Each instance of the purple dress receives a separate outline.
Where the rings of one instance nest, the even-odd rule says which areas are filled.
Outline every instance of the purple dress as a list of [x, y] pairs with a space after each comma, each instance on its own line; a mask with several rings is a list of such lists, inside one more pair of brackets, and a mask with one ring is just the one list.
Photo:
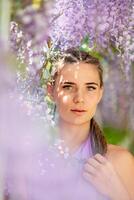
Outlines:
[[[17, 173], [16, 177], [14, 172], [13, 176], [9, 174], [10, 180], [12, 177], [14, 181], [10, 181], [10, 196], [12, 196], [14, 200], [74, 200], [91, 200], [89, 199], [96, 200], [106, 200], [106, 198], [96, 191], [96, 190], [89, 182], [85, 181], [82, 175], [83, 169], [84, 164], [88, 158], [92, 156], [90, 140], [88, 139], [73, 155], [69, 156], [65, 159], [54, 146], [50, 147], [43, 145], [34, 149], [34, 151], [27, 151], [27, 155], [21, 154], [19, 162], [17, 159]], [[25, 166], [21, 167], [23, 162], [25, 162]]]
[[[106, 199], [106, 198], [96, 191], [96, 190], [89, 182], [85, 181], [82, 175], [83, 169], [84, 164], [88, 158], [92, 156], [92, 154], [90, 141], [89, 139], [84, 143], [83, 143], [79, 149], [71, 156], [67, 157], [69, 158], [63, 159], [63, 158], [56, 149], [49, 150], [47, 156], [45, 153], [41, 152], [36, 155], [38, 157], [34, 157], [32, 161], [32, 165], [33, 170], [30, 172], [32, 173], [30, 177], [28, 182], [29, 192], [29, 200], [75, 200], [73, 199], [82, 200], [90, 200], [88, 199], [97, 200], [102, 200]], [[34, 165], [35, 168], [33, 168]]]

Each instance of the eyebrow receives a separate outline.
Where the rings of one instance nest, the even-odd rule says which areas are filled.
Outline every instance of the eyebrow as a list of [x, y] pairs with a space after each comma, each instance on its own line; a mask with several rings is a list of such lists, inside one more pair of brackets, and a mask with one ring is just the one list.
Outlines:
[[[87, 82], [89, 83], [85, 83], [85, 85], [95, 85], [99, 86], [99, 84], [95, 82]], [[63, 82], [60, 84], [67, 84], [72, 85], [76, 85], [76, 83], [72, 82]]]
[[95, 85], [99, 86], [99, 84], [95, 82], [89, 82], [84, 84], [89, 85]]

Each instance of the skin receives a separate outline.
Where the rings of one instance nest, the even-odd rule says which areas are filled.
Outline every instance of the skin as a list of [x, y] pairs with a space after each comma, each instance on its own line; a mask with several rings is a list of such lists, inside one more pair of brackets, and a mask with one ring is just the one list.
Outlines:
[[[96, 111], [97, 104], [98, 104], [102, 96], [103, 88], [100, 88], [100, 84], [99, 77], [96, 66], [92, 65], [91, 64], [89, 69], [89, 64], [83, 63], [75, 63], [72, 68], [72, 64], [65, 65], [56, 78], [56, 82], [54, 88], [49, 85], [48, 90], [49, 94], [56, 105], [59, 115], [59, 131], [63, 140], [65, 141], [67, 146], [73, 151], [80, 146], [83, 141], [88, 137], [90, 124], [90, 120], [94, 115]], [[76, 113], [72, 112], [71, 109], [83, 109], [87, 111], [80, 116]], [[86, 83], [91, 83], [87, 85]]]
[[[90, 121], [95, 114], [97, 106], [100, 101], [102, 97], [103, 91], [103, 87], [100, 87], [100, 81], [97, 66], [88, 63], [80, 62], [81, 63], [70, 64], [66, 64], [60, 71], [56, 78], [56, 81], [54, 86], [48, 84], [48, 91], [49, 95], [56, 104], [59, 115], [59, 129], [60, 137], [64, 140], [66, 144], [69, 148], [72, 153], [87, 139], [89, 133]], [[94, 185], [100, 193], [101, 193], [112, 200], [134, 200], [134, 159], [132, 155], [126, 150], [120, 147], [112, 145], [108, 145], [108, 150], [105, 156], [98, 154], [91, 158], [89, 158], [83, 169], [83, 175], [86, 180]], [[87, 111], [80, 115], [80, 114], [72, 112], [71, 109], [77, 109], [85, 109]]]

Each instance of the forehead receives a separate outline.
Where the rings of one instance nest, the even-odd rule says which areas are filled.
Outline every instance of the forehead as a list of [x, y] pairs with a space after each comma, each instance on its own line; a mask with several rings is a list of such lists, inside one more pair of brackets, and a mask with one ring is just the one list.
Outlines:
[[99, 74], [97, 68], [98, 67], [93, 64], [80, 62], [78, 63], [66, 64], [62, 69], [59, 74], [59, 78], [60, 82], [63, 81], [70, 81], [78, 83], [81, 82], [79, 83], [90, 81], [94, 81], [98, 83], [100, 81], [99, 78]]

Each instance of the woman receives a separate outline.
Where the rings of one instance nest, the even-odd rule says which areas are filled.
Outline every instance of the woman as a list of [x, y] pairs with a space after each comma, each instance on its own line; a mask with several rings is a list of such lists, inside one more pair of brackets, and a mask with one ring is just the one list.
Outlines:
[[[98, 60], [88, 54], [77, 49], [70, 49], [63, 53], [52, 54], [52, 67], [50, 76], [51, 80], [47, 81], [48, 96], [52, 99], [56, 106], [58, 116], [57, 119], [57, 131], [52, 133], [50, 139], [48, 136], [48, 143], [45, 141], [48, 135], [43, 133], [39, 134], [38, 129], [34, 128], [34, 124], [26, 118], [27, 123], [24, 124], [22, 115], [17, 114], [17, 118], [13, 119], [15, 124], [17, 119], [18, 130], [15, 136], [10, 132], [12, 140], [10, 146], [8, 145], [10, 149], [8, 153], [8, 161], [5, 185], [5, 199], [24, 200], [90, 200], [134, 200], [134, 194], [133, 188], [134, 182], [134, 163], [133, 156], [125, 149], [107, 143], [99, 127], [93, 118], [98, 104], [102, 98], [103, 90], [102, 69]], [[14, 137], [18, 145], [11, 144]], [[20, 129], [19, 124], [24, 128]], [[10, 170], [8, 166], [12, 166]], [[32, 124], [32, 129], [30, 128]], [[58, 135], [58, 137], [53, 137]]]
[[68, 147], [70, 155], [74, 155], [78, 151], [80, 147], [88, 141], [91, 146], [92, 153], [83, 165], [83, 176], [87, 182], [91, 184], [96, 188], [99, 193], [103, 195], [107, 198], [111, 200], [134, 200], [134, 160], [132, 155], [126, 150], [121, 147], [113, 145], [107, 144], [107, 143], [99, 127], [93, 117], [94, 117], [98, 103], [99, 103], [102, 97], [103, 91], [103, 80], [102, 69], [98, 59], [91, 56], [87, 53], [81, 51], [77, 49], [69, 49], [62, 55], [58, 56], [53, 64], [55, 66], [56, 70], [53, 75], [52, 80], [47, 83], [47, 90], [49, 96], [55, 104], [59, 115], [58, 122], [58, 131], [60, 138], [63, 142], [60, 148], [64, 151]]

